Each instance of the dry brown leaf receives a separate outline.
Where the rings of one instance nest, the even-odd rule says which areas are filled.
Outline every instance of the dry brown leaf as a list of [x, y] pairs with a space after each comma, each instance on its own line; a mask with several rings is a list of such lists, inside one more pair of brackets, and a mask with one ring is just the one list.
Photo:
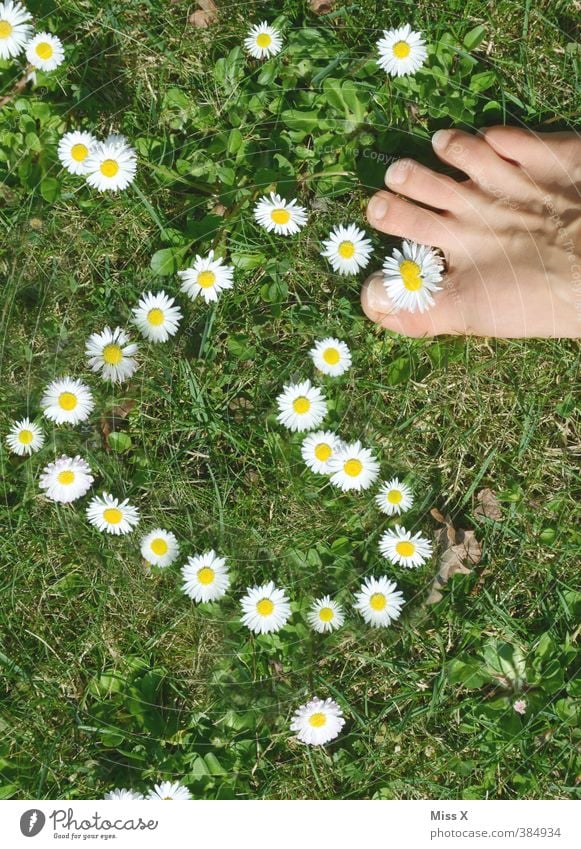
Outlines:
[[110, 433], [116, 431], [118, 423], [124, 421], [138, 402], [132, 399], [128, 399], [120, 404], [113, 407], [101, 416], [100, 421], [100, 431], [104, 450], [110, 450], [108, 440]]
[[198, 28], [205, 28], [215, 22], [218, 14], [218, 10], [215, 4], [214, 0], [197, 0], [197, 5], [201, 8], [189, 16], [188, 21], [189, 23]]
[[310, 0], [309, 4], [311, 9], [315, 14], [320, 15], [326, 14], [332, 10], [335, 4], [335, 0]]
[[454, 527], [449, 516], [442, 515], [440, 511], [435, 508], [430, 511], [435, 520], [442, 524], [442, 528], [436, 532], [436, 547], [440, 554], [438, 572], [434, 579], [427, 598], [425, 604], [434, 604], [441, 600], [442, 596], [441, 590], [455, 573], [468, 574], [481, 560], [482, 550], [473, 530], [459, 529]]
[[494, 491], [489, 488], [486, 488], [478, 492], [476, 497], [479, 503], [474, 512], [475, 515], [480, 515], [496, 521], [502, 521], [502, 512], [500, 504]]

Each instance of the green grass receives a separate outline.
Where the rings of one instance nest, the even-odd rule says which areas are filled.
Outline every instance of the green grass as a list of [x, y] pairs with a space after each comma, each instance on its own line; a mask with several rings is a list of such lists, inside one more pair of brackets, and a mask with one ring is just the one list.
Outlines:
[[[219, 23], [202, 32], [186, 24], [187, 3], [101, 4], [87, 1], [57, 3], [44, 23], [71, 45], [67, 65], [0, 109], [0, 156], [8, 174], [0, 193], [5, 234], [0, 260], [3, 288], [0, 397], [2, 433], [14, 418], [38, 413], [42, 388], [60, 374], [85, 375], [84, 341], [95, 329], [127, 324], [140, 292], [150, 287], [179, 294], [176, 275], [155, 276], [151, 256], [173, 246], [185, 261], [194, 253], [222, 247], [238, 264], [235, 288], [212, 309], [178, 296], [185, 318], [177, 339], [160, 347], [142, 345], [142, 365], [133, 382], [115, 392], [89, 376], [98, 404], [83, 427], [50, 429], [42, 453], [22, 462], [2, 449], [0, 624], [0, 773], [4, 798], [98, 798], [112, 786], [146, 787], [161, 778], [183, 779], [199, 798], [563, 798], [575, 793], [575, 685], [573, 680], [578, 538], [575, 521], [575, 381], [579, 365], [578, 345], [563, 341], [411, 340], [380, 332], [363, 317], [359, 304], [360, 281], [336, 277], [319, 256], [319, 241], [337, 221], [364, 221], [365, 200], [382, 175], [357, 149], [426, 155], [428, 133], [454, 122], [477, 127], [498, 121], [564, 128], [575, 124], [578, 62], [573, 48], [574, 13], [566, 2], [338, 2], [336, 15], [317, 20], [300, 1], [223, 4]], [[458, 527], [475, 528], [484, 556], [471, 575], [454, 577], [437, 606], [421, 606], [437, 568], [434, 560], [414, 573], [392, 568], [378, 556], [377, 538], [388, 525], [368, 496], [340, 495], [301, 463], [300, 441], [277, 426], [273, 401], [286, 380], [313, 374], [307, 353], [315, 339], [331, 333], [347, 339], [355, 358], [345, 379], [321, 381], [331, 402], [328, 426], [377, 450], [384, 475], [406, 475], [417, 499], [405, 525], [435, 534], [432, 506], [450, 514]], [[55, 454], [79, 452], [89, 461], [102, 488], [132, 500], [142, 511], [144, 529], [160, 525], [178, 534], [184, 557], [212, 546], [230, 558], [234, 589], [220, 605], [196, 608], [181, 592], [178, 564], [162, 574], [141, 563], [137, 537], [105, 538], [86, 524], [82, 506], [64, 508], [48, 503], [38, 492], [38, 472]], [[485, 28], [473, 68], [457, 74], [454, 56], [445, 88], [388, 89], [362, 72], [382, 28], [410, 20], [435, 44], [448, 32], [456, 46], [479, 24]], [[137, 185], [118, 197], [98, 196], [61, 172], [53, 154], [59, 134], [79, 123], [105, 135], [111, 128], [125, 133], [141, 152]], [[403, 620], [383, 633], [369, 631], [352, 612], [346, 628], [323, 640], [311, 637], [302, 620], [311, 596], [329, 591], [348, 604], [365, 574], [395, 576], [408, 602]], [[315, 27], [325, 37], [307, 45], [297, 41], [281, 75], [264, 84], [236, 58], [221, 70], [215, 63], [239, 44], [249, 20], [273, 19], [283, 12], [290, 28]], [[245, 587], [271, 578], [288, 588], [296, 607], [291, 626], [275, 637], [251, 640], [238, 622], [238, 599]], [[271, 239], [251, 223], [252, 201], [275, 177], [316, 211], [305, 231], [290, 241]], [[338, 699], [349, 719], [341, 738], [325, 751], [308, 751], [288, 738], [289, 716], [313, 693]], [[354, 127], [317, 99], [328, 78], [360, 80], [366, 118]], [[504, 661], [518, 650], [525, 658], [529, 710], [523, 720], [512, 711], [514, 695]], [[112, 425], [132, 438], [129, 450], [115, 453], [104, 441], [102, 422], [129, 399], [135, 404]], [[313, 107], [330, 126], [301, 133], [285, 125], [284, 112]], [[477, 493], [488, 486], [500, 496], [502, 522], [477, 517]], [[471, 74], [496, 69], [491, 87], [470, 100]], [[8, 93], [20, 73], [6, 62], [0, 80]], [[374, 234], [376, 266], [393, 242]]]

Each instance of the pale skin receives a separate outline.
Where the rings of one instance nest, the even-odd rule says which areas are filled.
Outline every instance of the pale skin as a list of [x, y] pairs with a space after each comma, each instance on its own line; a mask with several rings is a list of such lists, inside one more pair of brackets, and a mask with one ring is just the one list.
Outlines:
[[455, 129], [436, 132], [432, 140], [434, 151], [442, 161], [464, 173], [469, 178], [461, 182], [406, 158], [391, 164], [384, 179], [389, 191], [380, 191], [371, 198], [367, 212], [370, 224], [385, 233], [442, 249], [447, 268], [440, 292], [435, 295], [435, 306], [425, 313], [395, 312], [384, 288], [382, 272], [376, 272], [363, 284], [362, 305], [369, 318], [388, 329], [413, 337], [453, 334], [511, 338], [526, 337], [581, 337], [581, 138], [574, 133], [537, 134], [527, 130], [497, 126], [472, 134]]

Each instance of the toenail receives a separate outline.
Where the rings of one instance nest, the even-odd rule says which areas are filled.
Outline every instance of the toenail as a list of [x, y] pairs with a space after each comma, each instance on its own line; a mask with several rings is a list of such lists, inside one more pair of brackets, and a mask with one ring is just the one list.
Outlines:
[[439, 150], [444, 150], [448, 144], [450, 140], [451, 134], [449, 130], [439, 130], [432, 136], [432, 145], [434, 149]]
[[394, 185], [399, 185], [404, 183], [410, 166], [407, 160], [399, 160], [394, 163], [387, 169], [385, 178], [387, 183]]
[[381, 220], [386, 216], [389, 206], [388, 202], [383, 195], [374, 195], [368, 204], [367, 213], [369, 218], [379, 222]]

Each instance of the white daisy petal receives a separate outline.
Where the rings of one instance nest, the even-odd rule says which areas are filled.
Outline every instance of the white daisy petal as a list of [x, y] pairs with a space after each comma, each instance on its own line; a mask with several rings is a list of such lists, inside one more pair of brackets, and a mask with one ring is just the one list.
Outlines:
[[365, 580], [356, 596], [355, 609], [359, 611], [366, 623], [373, 627], [386, 627], [401, 616], [401, 609], [404, 603], [403, 594], [397, 590], [397, 585], [384, 576], [377, 579], [372, 577]]
[[46, 32], [42, 32], [35, 35], [26, 45], [26, 57], [29, 63], [39, 70], [48, 72], [57, 68], [64, 61], [64, 52], [62, 43], [58, 37]]
[[427, 57], [427, 52], [422, 34], [412, 30], [410, 24], [399, 28], [384, 31], [383, 36], [377, 43], [379, 54], [378, 65], [391, 76], [401, 76], [415, 73], [424, 63]]
[[355, 443], [341, 446], [329, 461], [329, 473], [331, 477], [331, 483], [345, 491], [367, 489], [376, 479], [379, 473], [379, 464], [374, 455], [370, 450], [362, 447], [360, 442], [356, 441]]
[[87, 508], [86, 512], [89, 522], [102, 532], [106, 532], [115, 535], [123, 535], [131, 532], [138, 523], [140, 518], [138, 509], [128, 503], [128, 499], [120, 501], [109, 493], [103, 492], [102, 496], [97, 496], [92, 499]]
[[4, 60], [14, 58], [21, 54], [31, 37], [34, 29], [28, 22], [33, 18], [20, 2], [12, 2], [12, 0], [7, 0], [0, 4], [0, 59]]
[[45, 417], [59, 425], [67, 423], [74, 425], [86, 420], [89, 416], [94, 406], [93, 398], [89, 387], [80, 380], [67, 377], [52, 381], [46, 388], [40, 402]]
[[345, 723], [341, 709], [335, 701], [329, 698], [324, 701], [315, 697], [310, 701], [298, 708], [294, 715], [289, 728], [295, 732], [299, 741], [309, 745], [324, 745], [337, 737]]
[[443, 259], [429, 247], [405, 240], [402, 243], [402, 251], [394, 249], [391, 257], [386, 258], [383, 267], [384, 285], [396, 311], [402, 309], [413, 313], [419, 310], [422, 313], [435, 305], [433, 294], [443, 288], [435, 285], [443, 279]]
[[417, 532], [414, 536], [402, 526], [396, 525], [394, 529], [387, 530], [380, 539], [379, 545], [381, 553], [392, 563], [409, 568], [415, 568], [423, 565], [432, 555], [432, 542]]
[[254, 211], [254, 216], [258, 224], [270, 232], [284, 236], [297, 234], [307, 221], [307, 213], [305, 208], [298, 205], [296, 200], [288, 201], [275, 193], [270, 193], [270, 196], [263, 196], [256, 205]]
[[39, 485], [49, 499], [61, 503], [69, 503], [78, 499], [85, 495], [91, 487], [94, 480], [88, 463], [79, 456], [72, 458], [64, 455], [45, 467], [40, 476]]
[[298, 384], [292, 384], [285, 386], [283, 392], [276, 398], [279, 411], [277, 418], [279, 422], [292, 431], [305, 431], [318, 426], [323, 420], [327, 413], [327, 406], [325, 398], [321, 390], [317, 387], [312, 386], [310, 381], [306, 380]]
[[324, 633], [336, 630], [342, 626], [344, 622], [344, 614], [341, 605], [334, 601], [328, 595], [314, 601], [307, 615], [307, 619], [312, 629], [319, 633]]
[[155, 785], [153, 789], [149, 791], [146, 797], [149, 801], [172, 800], [176, 800], [180, 801], [187, 800], [191, 800], [192, 796], [188, 788], [183, 785], [179, 782], [173, 782], [165, 781]]
[[280, 33], [276, 28], [269, 26], [266, 21], [258, 25], [254, 25], [249, 31], [247, 36], [244, 41], [244, 45], [247, 52], [256, 59], [266, 59], [279, 53], [282, 47], [282, 38]]
[[144, 559], [150, 564], [161, 568], [165, 568], [173, 563], [177, 557], [179, 552], [179, 544], [174, 534], [163, 529], [157, 528], [143, 537], [141, 541], [141, 553]]
[[225, 558], [219, 556], [211, 550], [202, 554], [190, 557], [182, 569], [182, 575], [184, 582], [182, 586], [183, 592], [198, 603], [215, 601], [224, 596], [230, 585], [230, 580]]
[[329, 337], [316, 343], [309, 353], [316, 368], [323, 373], [330, 376], [335, 377], [342, 375], [351, 367], [352, 359], [350, 351], [345, 342]]
[[177, 332], [182, 316], [179, 306], [174, 306], [175, 300], [169, 297], [163, 291], [156, 294], [150, 292], [142, 294], [137, 307], [133, 309], [134, 323], [146, 339], [153, 342], [165, 342]]
[[85, 175], [88, 173], [87, 168], [87, 162], [97, 143], [97, 139], [88, 132], [76, 131], [72, 131], [64, 134], [61, 138], [58, 145], [57, 152], [59, 160], [65, 169], [74, 175]]
[[243, 614], [241, 618], [242, 623], [252, 631], [259, 634], [279, 631], [285, 625], [291, 614], [290, 603], [285, 591], [276, 588], [272, 581], [267, 584], [248, 589], [246, 594], [241, 600]]
[[40, 427], [36, 424], [31, 422], [28, 417], [21, 420], [14, 422], [6, 437], [6, 442], [11, 452], [20, 456], [29, 456], [39, 450], [44, 443], [44, 436]]
[[370, 256], [373, 250], [371, 241], [366, 238], [366, 233], [353, 224], [345, 226], [341, 225], [335, 226], [323, 244], [324, 250], [320, 253], [328, 259], [333, 269], [342, 275], [348, 275], [355, 274], [368, 265]]
[[215, 259], [213, 249], [206, 257], [196, 256], [193, 266], [183, 271], [179, 271], [178, 275], [182, 281], [181, 290], [190, 297], [193, 302], [199, 294], [206, 302], [217, 301], [222, 290], [232, 288], [234, 270], [232, 266], [224, 265], [222, 258]]
[[388, 482], [383, 483], [378, 493], [375, 497], [376, 503], [381, 511], [388, 515], [397, 515], [409, 509], [413, 503], [413, 495], [409, 486], [401, 482], [395, 477]]
[[123, 190], [132, 183], [135, 178], [137, 167], [137, 158], [135, 150], [129, 145], [123, 136], [111, 135], [103, 142], [96, 142], [86, 163], [87, 184], [101, 192]]
[[105, 794], [104, 800], [117, 801], [122, 801], [143, 800], [144, 798], [143, 794], [138, 792], [123, 788], [115, 788], [115, 789]]
[[342, 445], [341, 441], [337, 435], [330, 431], [319, 431], [310, 434], [304, 438], [301, 448], [301, 454], [307, 466], [314, 472], [320, 474], [328, 474], [329, 470], [329, 461], [336, 451]]
[[122, 383], [129, 379], [137, 369], [137, 363], [134, 356], [138, 349], [137, 344], [131, 343], [125, 331], [118, 327], [113, 330], [107, 326], [101, 333], [93, 333], [86, 342], [86, 356], [90, 367], [93, 372], [100, 373], [103, 380], [114, 383]]

